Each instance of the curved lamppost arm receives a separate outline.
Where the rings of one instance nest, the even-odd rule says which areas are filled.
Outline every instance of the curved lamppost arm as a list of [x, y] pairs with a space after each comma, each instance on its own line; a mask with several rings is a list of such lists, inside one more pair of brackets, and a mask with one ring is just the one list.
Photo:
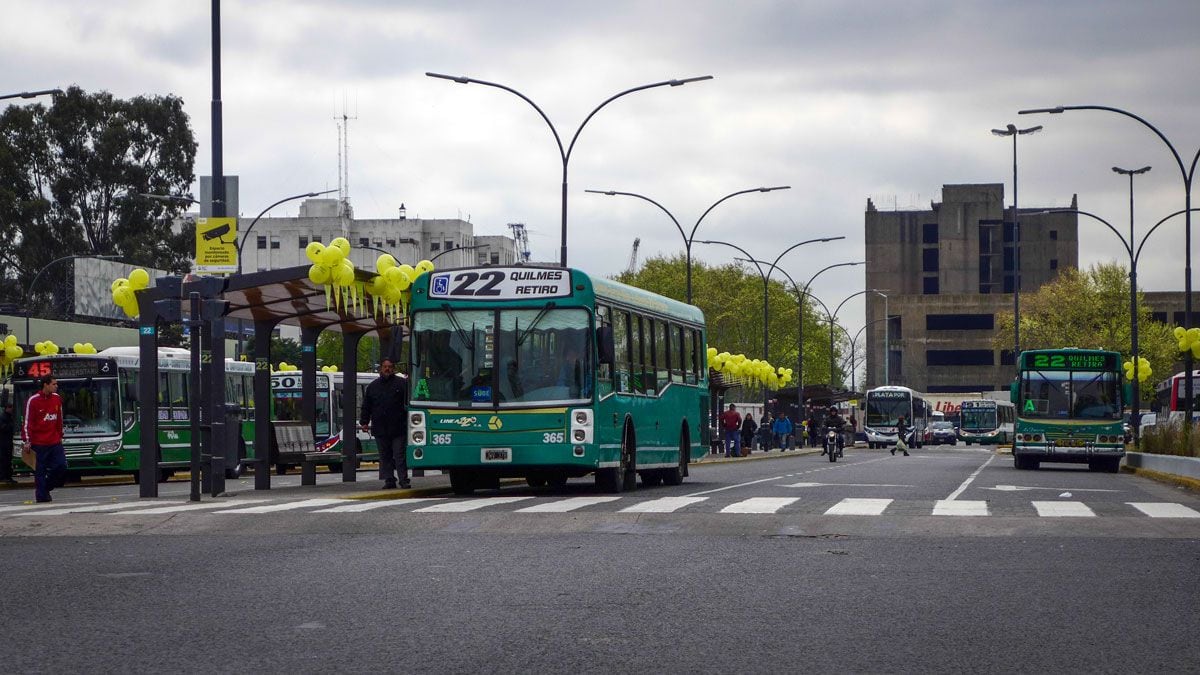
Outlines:
[[713, 79], [711, 75], [689, 78], [675, 79], [637, 86], [620, 92], [611, 96], [593, 109], [578, 127], [564, 156], [564, 164], [568, 161], [577, 139], [585, 126], [600, 110], [613, 101], [626, 95], [644, 90], [666, 86], [675, 87], [690, 83]]
[[635, 193], [611, 190], [601, 190], [585, 189], [586, 193], [602, 194], [609, 196], [614, 196], [619, 195], [639, 198], [656, 206], [668, 216], [674, 224], [681, 235], [686, 247], [690, 247], [690, 242], [687, 235], [678, 221], [673, 214], [660, 203], [646, 196]]
[[237, 273], [242, 274], [242, 250], [251, 232], [258, 221], [268, 212], [275, 207], [281, 204], [298, 199], [315, 197], [321, 195], [338, 191], [336, 190], [327, 190], [319, 192], [311, 192], [292, 196], [281, 199], [262, 210], [251, 222], [242, 236], [242, 238], [237, 247], [238, 264]]
[[458, 248], [447, 249], [441, 252], [429, 259], [431, 263], [443, 256], [457, 251], [478, 249], [481, 248], [485, 248], [489, 246], [488, 244], [475, 244], [477, 245], [464, 246], [456, 247]]
[[[1184, 165], [1182, 158], [1174, 146], [1166, 136], [1147, 120], [1131, 112], [1114, 107], [1094, 105], [1075, 105], [1021, 110], [1017, 114], [1059, 114], [1071, 110], [1095, 110], [1111, 112], [1128, 117], [1140, 123], [1160, 138], [1168, 148], [1174, 158], [1186, 184], [1190, 184], [1191, 174]], [[1197, 160], [1193, 160], [1193, 170]], [[1200, 160], [1200, 151], [1196, 156]]]
[[447, 80], [462, 84], [472, 83], [492, 87], [506, 91], [518, 97], [530, 105], [548, 125], [553, 135], [560, 154], [560, 158], [565, 166], [569, 154], [564, 148], [562, 141], [555, 127], [549, 118], [539, 106], [528, 97], [517, 90], [505, 85], [497, 83], [464, 76], [454, 76], [430, 72], [425, 72], [428, 77]]
[[761, 187], [737, 191], [729, 194], [719, 199], [707, 208], [696, 222], [693, 227], [690, 234], [686, 239], [692, 241], [699, 226], [706, 216], [719, 205], [725, 201], [739, 195], [757, 192], [767, 192], [790, 189], [790, 186], [776, 186], [772, 187]]
[[776, 269], [779, 262], [787, 253], [801, 246], [812, 243], [821, 242], [827, 242], [845, 239], [845, 236], [833, 237], [817, 238], [799, 242], [783, 250], [775, 259], [772, 264], [772, 269]]
[[1128, 255], [1133, 260], [1134, 253], [1130, 243], [1117, 228], [1098, 215], [1086, 211], [1075, 209], [1053, 209], [1042, 211], [1037, 215], [1067, 213], [1087, 216], [1099, 222], [1104, 225], [1114, 233], [1121, 241]]
[[1189, 212], [1200, 212], [1200, 208], [1191, 208], [1177, 211], [1165, 217], [1152, 226], [1143, 237], [1136, 250], [1134, 257], [1135, 261], [1139, 259], [1142, 249], [1150, 235], [1160, 226], [1173, 217]]

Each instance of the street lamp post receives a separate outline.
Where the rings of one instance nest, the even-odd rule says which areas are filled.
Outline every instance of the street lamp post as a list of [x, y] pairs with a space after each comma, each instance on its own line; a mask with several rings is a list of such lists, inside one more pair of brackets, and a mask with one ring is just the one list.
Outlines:
[[[834, 369], [834, 326], [836, 322], [836, 318], [842, 307], [850, 300], [860, 295], [873, 292], [878, 292], [874, 289], [866, 289], [855, 292], [842, 300], [832, 314], [830, 322], [830, 369], [831, 389]], [[847, 330], [847, 338], [849, 336]], [[853, 350], [853, 343], [851, 347]]]
[[[830, 265], [816, 272], [803, 287], [803, 294], [811, 298], [817, 299], [809, 293], [809, 288], [816, 278], [826, 271], [839, 267], [854, 266], [865, 264], [865, 261], [857, 261], [855, 262], [847, 262]], [[798, 382], [799, 390], [802, 398], [802, 390], [804, 381], [802, 352], [804, 336], [803, 331], [803, 312], [801, 312], [800, 327], [801, 366], [798, 376]], [[826, 308], [826, 312], [832, 323], [832, 316]], [[832, 367], [830, 373], [831, 387], [832, 389]]]
[[496, 88], [509, 92], [520, 98], [534, 108], [550, 128], [558, 148], [562, 164], [561, 207], [561, 249], [560, 266], [567, 267], [567, 219], [568, 169], [569, 160], [575, 144], [584, 127], [599, 110], [620, 97], [643, 90], [665, 86], [675, 87], [690, 83], [712, 79], [710, 75], [681, 79], [675, 79], [643, 85], [625, 90], [611, 96], [593, 109], [579, 126], [572, 138], [570, 143], [565, 149], [557, 130], [546, 114], [528, 97], [515, 89], [502, 84], [477, 79], [464, 76], [456, 76], [427, 72], [427, 76], [463, 84], [473, 83]]
[[[1184, 327], [1190, 329], [1192, 325], [1191, 221], [1191, 199], [1192, 185], [1198, 160], [1200, 162], [1200, 148], [1193, 158], [1190, 168], [1186, 167], [1180, 154], [1166, 136], [1147, 120], [1135, 114], [1115, 107], [1094, 105], [1076, 105], [1020, 110], [1017, 114], [1060, 114], [1070, 110], [1094, 110], [1111, 112], [1128, 117], [1140, 123], [1160, 138], [1170, 151], [1178, 166], [1183, 180], [1185, 195], [1185, 206], [1182, 212], [1185, 216], [1185, 306]], [[1193, 358], [1190, 350], [1184, 353], [1185, 369], [1185, 396], [1186, 400], [1185, 419], [1191, 421], [1194, 407], [1193, 392]], [[1191, 423], [1184, 426], [1185, 433], [1190, 433]]]
[[310, 192], [292, 196], [281, 199], [262, 210], [250, 223], [237, 246], [237, 274], [242, 274], [242, 250], [251, 232], [258, 221], [268, 212], [276, 206], [291, 201], [299, 199], [316, 197], [325, 194], [338, 191], [332, 188], [331, 190], [316, 192]]
[[52, 89], [49, 89], [33, 91], [27, 91], [9, 94], [0, 95], [0, 100], [17, 98], [30, 99], [45, 95], [58, 95], [63, 93], [63, 90], [56, 88]]
[[488, 247], [488, 244], [476, 244], [478, 245], [462, 246], [455, 248], [447, 249], [430, 258], [430, 262], [433, 262], [444, 255], [454, 252], [464, 250], [471, 250]]
[[1014, 235], [1014, 283], [1013, 287], [1014, 297], [1014, 363], [1019, 363], [1020, 348], [1019, 307], [1021, 280], [1020, 252], [1021, 246], [1021, 237], [1019, 221], [1017, 170], [1017, 136], [1039, 132], [1043, 127], [1039, 125], [1025, 129], [1018, 129], [1014, 124], [1008, 124], [1006, 129], [992, 129], [992, 134], [1003, 137], [1011, 136], [1013, 143], [1013, 213]]
[[[884, 386], [890, 385], [889, 369], [890, 355], [890, 320], [885, 324], [884, 331], [884, 356], [883, 360]], [[888, 308], [888, 296], [880, 291], [874, 289], [874, 293], [884, 298], [884, 320], [890, 319]], [[878, 319], [869, 323], [868, 325], [878, 322]]]
[[691, 251], [696, 231], [703, 220], [716, 206], [729, 199], [739, 195], [757, 192], [763, 193], [767, 192], [790, 189], [790, 186], [777, 186], [773, 187], [762, 187], [737, 191], [723, 197], [711, 205], [700, 217], [692, 228], [690, 234], [686, 233], [673, 214], [659, 203], [641, 194], [611, 190], [604, 191], [587, 189], [585, 192], [610, 196], [621, 195], [639, 198], [656, 206], [670, 218], [677, 228], [685, 244], [686, 266], [686, 302], [692, 305], [692, 256]]
[[1128, 176], [1129, 180], [1130, 209], [1129, 238], [1127, 246], [1130, 250], [1131, 256], [1130, 274], [1131, 350], [1133, 389], [1134, 393], [1131, 414], [1131, 424], [1133, 431], [1135, 448], [1140, 446], [1140, 433], [1138, 419], [1140, 415], [1140, 382], [1138, 377], [1139, 367], [1138, 315], [1137, 304], [1137, 278], [1135, 262], [1132, 253], [1132, 243], [1135, 239], [1134, 224], [1134, 176], [1151, 171], [1151, 166], [1146, 166], [1139, 169], [1129, 170], [1114, 166], [1112, 169], [1115, 173]]
[[32, 291], [43, 272], [55, 264], [67, 260], [80, 258], [113, 259], [119, 259], [121, 256], [113, 255], [104, 255], [83, 254], [64, 256], [53, 260], [38, 271], [27, 289], [25, 296], [25, 336], [26, 344], [32, 345], [30, 333], [30, 320], [31, 308], [30, 303]]
[[[852, 381], [852, 390], [856, 391], [856, 362], [855, 355], [857, 340], [869, 326], [886, 320], [886, 316], [885, 318], [876, 319], [868, 322], [858, 330], [850, 342], [850, 358]], [[848, 331], [846, 331], [848, 338], [849, 336]]]

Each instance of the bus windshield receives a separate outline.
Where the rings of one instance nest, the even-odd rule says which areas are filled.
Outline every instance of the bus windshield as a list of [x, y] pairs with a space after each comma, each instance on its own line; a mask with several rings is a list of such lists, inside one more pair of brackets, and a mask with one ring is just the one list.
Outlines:
[[[63, 403], [63, 436], [91, 436], [101, 434], [115, 434], [121, 432], [121, 416], [116, 378], [90, 378], [82, 380], [58, 380], [58, 393]], [[15, 388], [15, 410], [23, 415], [26, 399], [41, 388], [36, 382], [17, 382]]]
[[995, 407], [971, 407], [963, 406], [961, 409], [961, 428], [965, 430], [991, 430], [998, 428], [997, 411]]
[[1120, 418], [1121, 412], [1117, 373], [1108, 372], [1078, 371], [1034, 371], [1025, 372], [1022, 382], [1022, 399], [1024, 403], [1020, 415], [1029, 418], [1114, 420]]
[[413, 317], [413, 400], [460, 406], [521, 406], [534, 403], [588, 401], [592, 395], [592, 369], [589, 313], [576, 307], [559, 309], [548, 306], [539, 309], [465, 310], [423, 311]]
[[873, 393], [868, 396], [866, 408], [865, 422], [866, 426], [895, 426], [898, 422], [901, 415], [905, 416], [908, 423], [912, 423], [910, 412], [911, 404], [908, 395], [902, 392], [888, 392], [882, 396], [877, 393]]

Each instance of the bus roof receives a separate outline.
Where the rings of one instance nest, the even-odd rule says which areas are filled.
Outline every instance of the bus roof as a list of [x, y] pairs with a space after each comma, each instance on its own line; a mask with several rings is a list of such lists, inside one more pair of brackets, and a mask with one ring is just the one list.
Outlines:
[[[704, 322], [703, 312], [697, 307], [642, 289], [605, 278], [590, 278], [597, 299], [649, 310], [661, 314], [684, 321], [699, 324]], [[576, 274], [586, 276], [583, 272], [575, 270]]]

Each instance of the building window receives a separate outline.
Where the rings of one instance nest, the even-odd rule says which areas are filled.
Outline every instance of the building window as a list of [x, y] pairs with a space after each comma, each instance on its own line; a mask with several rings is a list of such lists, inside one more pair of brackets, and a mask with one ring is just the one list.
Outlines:
[[895, 341], [902, 338], [902, 315], [889, 315], [887, 323], [888, 333], [887, 337], [889, 341]]
[[979, 267], [979, 280], [981, 284], [991, 282], [991, 272], [990, 257], [984, 256], [980, 256]]
[[1013, 223], [1004, 222], [1003, 227], [1003, 243], [1010, 243], [1014, 241], [1015, 237], [1015, 227]]
[[1013, 293], [1014, 283], [1014, 277], [1011, 273], [1005, 275], [1003, 283], [1003, 293]]
[[927, 223], [923, 225], [922, 240], [924, 244], [937, 244], [939, 240], [938, 223]]
[[1152, 312], [1151, 315], [1152, 320], [1162, 323], [1167, 323], [1167, 312]]
[[377, 238], [373, 240], [373, 244], [378, 247], [383, 245], [383, 241], [381, 238]]
[[1003, 269], [1006, 271], [1011, 271], [1014, 267], [1014, 254], [1015, 249], [1011, 246], [1005, 246], [1003, 254]]
[[494, 252], [490, 254], [490, 264], [499, 264], [500, 261], [498, 252]]
[[432, 251], [436, 251], [440, 250], [440, 243], [435, 241], [436, 242], [430, 242], [430, 250]]
[[930, 331], [939, 330], [994, 330], [994, 315], [990, 314], [927, 314], [926, 319], [926, 330]]
[[923, 293], [929, 295], [934, 295], [939, 293], [939, 279], [935, 276], [931, 276], [923, 278]]
[[299, 236], [299, 249], [306, 249], [308, 244], [308, 236]]
[[256, 244], [258, 249], [267, 249], [267, 237], [264, 235], [259, 235], [256, 239]]
[[313, 243], [314, 242], [321, 243], [322, 241], [322, 236], [320, 235], [313, 235], [311, 239]]
[[366, 247], [370, 245], [369, 238], [365, 237], [358, 238], [359, 246]]
[[451, 240], [445, 240], [444, 243], [444, 247], [446, 250], [450, 250], [454, 248], [455, 248], [454, 242]]
[[995, 359], [993, 350], [927, 350], [926, 355], [927, 366], [993, 366]]
[[272, 238], [270, 245], [270, 249], [274, 250], [278, 250], [280, 247], [280, 241], [276, 238]]
[[898, 350], [890, 350], [889, 353], [887, 376], [890, 382], [903, 382], [904, 380], [902, 351]]
[[394, 239], [387, 239], [386, 242], [388, 247], [393, 249], [396, 245], [396, 240]]
[[477, 264], [484, 265], [482, 264], [487, 264], [488, 260], [488, 254], [485, 252], [481, 252], [477, 254]]
[[1058, 260], [1056, 259], [1051, 259], [1050, 262], [1050, 269], [1055, 270], [1057, 269], [1058, 265]]
[[922, 251], [923, 272], [937, 272], [939, 268], [939, 250], [936, 248], [929, 248]]
[[1057, 240], [1058, 238], [1058, 234], [1057, 230], [1050, 230], [1049, 232], [1049, 236], [1050, 240]]

